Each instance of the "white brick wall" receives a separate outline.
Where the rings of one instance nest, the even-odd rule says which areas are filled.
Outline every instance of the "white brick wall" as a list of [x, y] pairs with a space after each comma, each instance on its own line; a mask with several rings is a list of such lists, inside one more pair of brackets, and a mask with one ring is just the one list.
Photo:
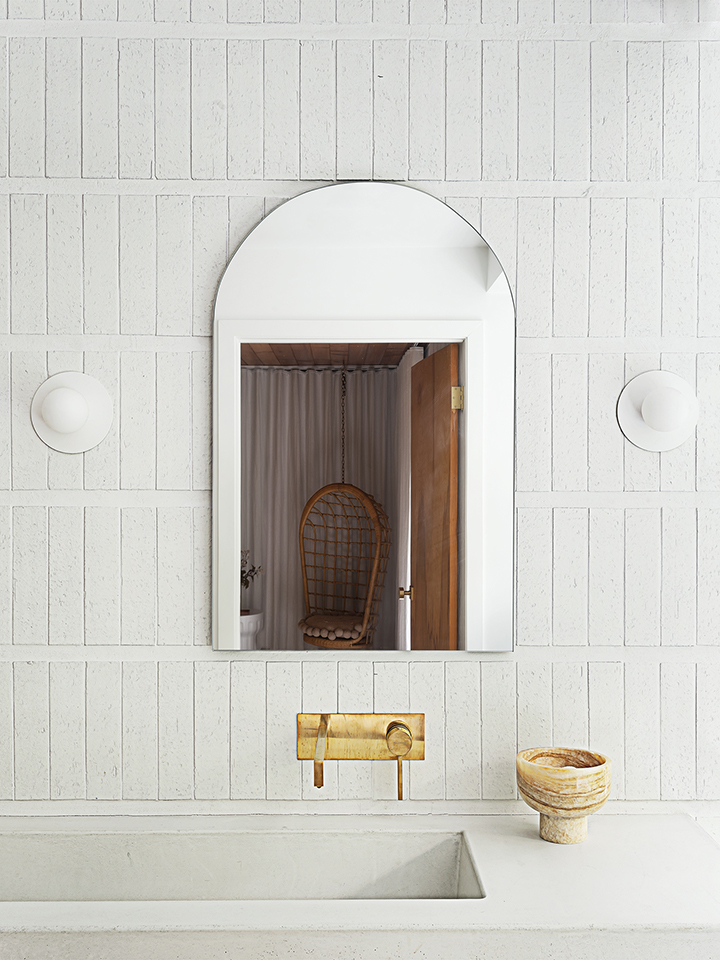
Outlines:
[[[429, 758], [408, 772], [409, 795], [443, 809], [482, 799], [499, 809], [514, 799], [513, 753], [538, 743], [586, 744], [612, 755], [616, 800], [678, 801], [707, 817], [720, 810], [720, 292], [720, 133], [719, 0], [31, 0], [0, 0], [0, 438], [0, 812], [27, 811], [102, 809], [151, 811], [158, 799], [224, 810], [223, 801], [391, 800], [391, 765], [329, 764], [322, 792], [294, 757], [294, 716], [299, 711], [425, 711]], [[209, 649], [211, 308], [222, 267], [248, 230], [277, 204], [319, 182], [355, 178], [407, 180], [442, 198], [481, 230], [507, 269], [518, 307], [517, 644], [515, 654], [449, 659], [240, 660]], [[625, 380], [651, 366], [674, 370], [696, 385], [702, 411], [696, 439], [664, 455], [645, 453], [625, 443], [614, 420], [614, 403]], [[115, 401], [116, 421], [104, 444], [80, 457], [63, 457], [42, 445], [29, 426], [28, 401], [48, 373], [81, 369], [103, 380]]]

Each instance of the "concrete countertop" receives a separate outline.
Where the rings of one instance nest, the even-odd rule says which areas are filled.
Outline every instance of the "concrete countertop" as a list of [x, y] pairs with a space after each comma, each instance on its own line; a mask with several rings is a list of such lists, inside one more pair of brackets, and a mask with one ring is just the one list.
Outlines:
[[[379, 936], [366, 942], [374, 957], [392, 956], [392, 950], [417, 951], [418, 957], [441, 957], [426, 934], [443, 934], [443, 957], [461, 957], [471, 944], [485, 943], [485, 950], [467, 956], [522, 958], [541, 955], [521, 951], [519, 935], [531, 932], [538, 951], [554, 949], [551, 957], [604, 958], [644, 956], [714, 960], [720, 957], [720, 846], [687, 815], [596, 815], [590, 819], [588, 841], [571, 847], [547, 843], [538, 838], [537, 816], [357, 816], [319, 815], [184, 817], [179, 828], [177, 818], [77, 818], [97, 830], [100, 820], [113, 823], [106, 829], [128, 829], [128, 819], [136, 829], [255, 830], [465, 831], [486, 895], [483, 899], [435, 900], [25, 902], [0, 904], [0, 946], [3, 933], [179, 932], [263, 933], [259, 942], [269, 950], [277, 948], [277, 934], [297, 934], [297, 956], [324, 954], [317, 947], [324, 934], [358, 931]], [[26, 820], [25, 830], [69, 829], [68, 821]], [[402, 949], [396, 935], [392, 944], [381, 933], [402, 935]], [[357, 951], [342, 956], [365, 956], [358, 940]]]
[[[325, 901], [206, 901], [38, 902], [0, 903], [0, 929], [249, 929], [401, 929], [443, 927], [571, 928], [648, 926], [720, 928], [720, 846], [686, 814], [596, 816], [590, 820], [588, 841], [568, 846], [544, 842], [538, 838], [537, 816], [309, 816], [195, 817], [182, 819], [182, 830], [277, 831], [299, 829], [316, 831], [400, 831], [437, 830], [466, 832], [486, 895], [485, 899], [404, 901], [400, 912], [395, 901], [336, 900], [330, 912]], [[74, 818], [104, 829], [128, 829], [128, 819], [138, 828], [136, 818]], [[144, 829], [179, 829], [176, 818], [142, 818]], [[67, 830], [69, 820], [55, 821], [25, 821], [25, 829]]]

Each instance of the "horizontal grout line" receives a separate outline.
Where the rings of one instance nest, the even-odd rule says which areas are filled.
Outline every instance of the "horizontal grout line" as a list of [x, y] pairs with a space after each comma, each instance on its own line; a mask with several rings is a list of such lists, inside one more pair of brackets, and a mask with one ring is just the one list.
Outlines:
[[[212, 336], [151, 334], [145, 335], [108, 333], [104, 334], [49, 334], [8, 333], [0, 335], [0, 350], [91, 351], [105, 352], [122, 351], [167, 352], [211, 352], [213, 343]], [[679, 337], [675, 336], [641, 337], [520, 337], [515, 338], [517, 354], [589, 354], [664, 353], [720, 353], [720, 337]]]
[[589, 492], [548, 491], [546, 492], [517, 492], [515, 496], [515, 506], [519, 509], [561, 509], [565, 508], [582, 509], [602, 508], [633, 509], [643, 508], [652, 509], [659, 509], [663, 507], [688, 508], [720, 508], [720, 491], [623, 491]]
[[714, 21], [675, 23], [546, 23], [529, 25], [501, 23], [444, 24], [440, 23], [417, 24], [376, 22], [372, 23], [314, 23], [308, 22], [264, 23], [204, 23], [139, 21], [11, 19], [0, 21], [0, 37], [95, 37], [151, 39], [172, 38], [231, 40], [393, 40], [419, 41], [430, 40], [478, 41], [489, 40], [531, 41], [536, 40], [604, 41], [661, 40], [713, 40], [720, 37], [720, 24]]
[[[504, 180], [414, 180], [406, 179], [387, 181], [382, 178], [363, 178], [380, 182], [403, 183], [441, 197], [511, 199], [537, 198], [662, 199], [667, 198], [696, 199], [720, 197], [720, 180], [598, 181], [528, 180], [512, 178]], [[288, 198], [315, 188], [338, 182], [357, 182], [356, 178], [342, 178], [282, 180], [264, 179], [240, 180], [221, 178], [210, 180], [121, 179], [117, 178], [97, 179], [46, 177], [5, 177], [0, 180], [0, 195], [67, 195], [71, 194], [153, 196], [208, 196], [262, 198]]]
[[[204, 816], [223, 817], [235, 815], [262, 816], [282, 814], [336, 816], [364, 814], [402, 816], [426, 816], [430, 814], [444, 816], [485, 815], [490, 816], [507, 815], [538, 816], [521, 800], [485, 800], [479, 799], [457, 800], [406, 800], [401, 803], [395, 800], [361, 799], [330, 800], [320, 798], [311, 800], [226, 799], [210, 800], [59, 800], [0, 800], [0, 817], [18, 820], [23, 817], [81, 817], [176, 816], [183, 817]], [[720, 817], [720, 800], [609, 800], [597, 816], [686, 813], [692, 817]], [[21, 829], [21, 823], [12, 823], [12, 829]], [[141, 825], [138, 829], [152, 829]], [[231, 826], [221, 823], [223, 829]]]
[[165, 335], [79, 334], [40, 334], [13, 333], [0, 335], [0, 350], [17, 351], [30, 350], [43, 350], [59, 352], [95, 351], [100, 352], [132, 351], [155, 352], [210, 352], [212, 348], [212, 337]]
[[128, 489], [108, 490], [15, 490], [0, 490], [0, 506], [22, 507], [27, 506], [90, 507], [96, 506], [125, 508], [142, 507], [160, 508], [165, 507], [209, 507], [211, 502], [211, 490], [132, 490]]
[[[20, 489], [0, 490], [0, 506], [100, 506], [135, 507], [190, 507], [210, 505], [211, 490], [141, 490], [123, 488], [112, 490], [76, 490]], [[628, 509], [659, 509], [663, 507], [686, 508], [720, 508], [720, 491], [686, 492], [655, 491], [651, 492], [629, 491], [589, 492], [548, 491], [544, 492], [518, 492], [515, 496], [516, 509], [582, 509], [605, 508]], [[361, 650], [352, 656], [366, 656]]]
[[517, 354], [614, 354], [637, 353], [711, 353], [720, 352], [720, 337], [681, 337], [677, 336], [639, 337], [517, 337], [516, 342]]
[[140, 645], [0, 644], [0, 662], [182, 662], [237, 661], [241, 663], [328, 662], [399, 662], [407, 664], [430, 661], [451, 663], [466, 662], [569, 663], [580, 664], [603, 663], [695, 663], [703, 665], [717, 663], [720, 646], [560, 646], [533, 645], [517, 646], [513, 652], [505, 653], [454, 651], [257, 651], [215, 651], [208, 645]]
[[[106, 334], [47, 334], [8, 333], [0, 335], [0, 350], [94, 351], [103, 352], [126, 351], [163, 352], [211, 352], [213, 340], [211, 336], [150, 334], [144, 335], [110, 333]], [[680, 337], [676, 336], [640, 337], [520, 337], [516, 338], [517, 354], [589, 354], [662, 353], [720, 353], [720, 337]]]

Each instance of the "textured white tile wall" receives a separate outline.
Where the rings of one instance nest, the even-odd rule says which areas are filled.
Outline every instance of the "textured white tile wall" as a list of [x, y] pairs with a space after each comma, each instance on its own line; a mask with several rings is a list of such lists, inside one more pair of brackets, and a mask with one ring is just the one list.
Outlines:
[[[718, 0], [38, 0], [0, 0], [0, 495], [0, 801], [105, 801], [119, 812], [135, 801], [390, 800], [395, 792], [391, 765], [328, 764], [321, 792], [295, 758], [294, 719], [297, 711], [423, 711], [427, 719], [427, 760], [408, 771], [408, 793], [416, 801], [513, 801], [513, 752], [540, 743], [586, 744], [613, 757], [616, 799], [698, 801], [709, 816], [720, 797], [720, 444], [720, 199], [720, 57]], [[517, 649], [512, 655], [441, 660], [235, 660], [210, 651], [211, 309], [221, 270], [248, 230], [280, 202], [322, 181], [367, 178], [411, 181], [445, 200], [484, 233], [506, 268], [517, 301]], [[613, 417], [617, 395], [628, 378], [652, 366], [673, 370], [696, 385], [702, 411], [696, 437], [667, 455], [648, 454], [625, 443]], [[81, 369], [104, 381], [115, 402], [116, 423], [100, 447], [72, 459], [47, 450], [29, 426], [28, 402], [48, 373]]]

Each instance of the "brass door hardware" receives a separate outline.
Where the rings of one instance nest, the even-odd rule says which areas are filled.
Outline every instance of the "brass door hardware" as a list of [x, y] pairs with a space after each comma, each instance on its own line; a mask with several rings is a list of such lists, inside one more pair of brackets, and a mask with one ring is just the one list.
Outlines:
[[402, 760], [423, 760], [425, 755], [424, 730], [425, 714], [297, 714], [297, 756], [299, 760], [314, 760], [314, 785], [320, 788], [323, 784], [323, 761], [328, 760], [396, 760], [398, 767], [398, 799], [403, 799]]
[[398, 590], [398, 595], [399, 599], [407, 598], [412, 601], [414, 598], [414, 587], [411, 585], [407, 590], [401, 587]]
[[451, 410], [464, 410], [464, 388], [461, 386], [456, 386], [451, 388]]

